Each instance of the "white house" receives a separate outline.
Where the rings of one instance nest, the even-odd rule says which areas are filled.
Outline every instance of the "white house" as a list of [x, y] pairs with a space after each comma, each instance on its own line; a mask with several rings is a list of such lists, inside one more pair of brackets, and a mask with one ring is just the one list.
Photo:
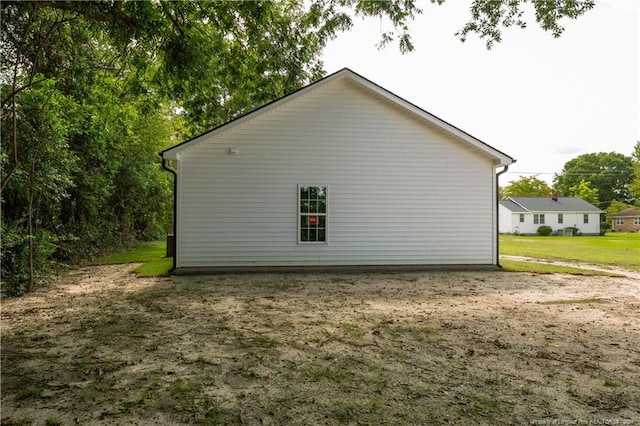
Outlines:
[[563, 233], [566, 228], [575, 228], [584, 235], [600, 235], [600, 214], [604, 212], [581, 198], [569, 197], [555, 197], [510, 197], [506, 200], [500, 201], [499, 212], [499, 227], [500, 233], [526, 234], [536, 234], [539, 227], [543, 225], [549, 226], [557, 233]]
[[497, 265], [497, 178], [514, 159], [348, 69], [344, 69], [237, 119], [162, 152], [163, 167], [175, 174], [175, 246], [174, 267], [179, 271], [222, 268], [271, 267], [296, 267], [350, 265]]

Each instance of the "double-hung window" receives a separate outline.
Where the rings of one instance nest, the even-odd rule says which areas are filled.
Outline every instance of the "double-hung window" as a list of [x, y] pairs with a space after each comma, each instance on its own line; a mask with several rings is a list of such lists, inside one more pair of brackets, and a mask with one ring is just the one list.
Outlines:
[[583, 214], [583, 223], [588, 224], [589, 222], [589, 214]]
[[327, 212], [328, 190], [328, 186], [304, 186], [300, 185], [298, 191], [298, 205], [299, 215], [298, 238], [300, 243], [327, 243]]
[[543, 214], [534, 214], [534, 224], [545, 224], [545, 215]]
[[563, 224], [563, 215], [564, 214], [560, 213], [558, 215], [558, 224]]
[[519, 221], [520, 223], [524, 223], [525, 221], [525, 215], [523, 214], [519, 214]]

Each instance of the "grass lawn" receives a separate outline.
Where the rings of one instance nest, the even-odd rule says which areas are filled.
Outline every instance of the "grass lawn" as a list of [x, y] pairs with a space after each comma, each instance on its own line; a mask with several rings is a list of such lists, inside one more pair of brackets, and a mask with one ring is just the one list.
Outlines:
[[613, 233], [603, 236], [588, 236], [574, 237], [552, 236], [524, 236], [500, 235], [500, 253], [507, 255], [524, 256], [543, 259], [576, 261], [608, 266], [618, 266], [640, 272], [640, 234], [620, 233]]
[[505, 259], [501, 259], [500, 263], [504, 271], [509, 272], [525, 272], [541, 274], [551, 274], [558, 273], [574, 275], [595, 276], [602, 276], [619, 277], [623, 275], [597, 270], [592, 270], [575, 267], [545, 263], [530, 262]]
[[[588, 262], [600, 265], [618, 265], [634, 270], [640, 270], [640, 234], [613, 234], [603, 237], [554, 237], [520, 236], [501, 236], [500, 246], [502, 254], [533, 257], [544, 259], [557, 259]], [[95, 264], [111, 264], [144, 263], [134, 270], [140, 277], [167, 276], [172, 266], [172, 258], [165, 258], [165, 241], [142, 242], [131, 250], [103, 257], [96, 259]], [[615, 275], [604, 272], [593, 271], [572, 267], [539, 263], [526, 262], [503, 259], [501, 264], [506, 272], [557, 273], [563, 273], [577, 275]]]
[[163, 239], [162, 241], [143, 242], [139, 244], [131, 250], [117, 254], [101, 257], [95, 260], [94, 264], [113, 264], [144, 263], [134, 270], [140, 276], [146, 276], [146, 277], [167, 275], [172, 266], [173, 259], [165, 257], [166, 243]]

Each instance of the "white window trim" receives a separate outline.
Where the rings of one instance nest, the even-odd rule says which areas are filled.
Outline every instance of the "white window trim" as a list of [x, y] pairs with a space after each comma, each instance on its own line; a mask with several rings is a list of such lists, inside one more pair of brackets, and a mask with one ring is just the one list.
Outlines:
[[[330, 202], [329, 198], [330, 190], [330, 186], [326, 184], [297, 184], [297, 194], [296, 198], [297, 200], [296, 211], [297, 221], [296, 219], [297, 227], [297, 245], [309, 245], [313, 246], [329, 244], [329, 233], [330, 225], [329, 221], [330, 215]], [[326, 194], [325, 205], [326, 213], [317, 215], [324, 215], [325, 219], [325, 241], [301, 241], [301, 223], [300, 219], [302, 215], [300, 208], [301, 199], [300, 196], [300, 191], [301, 187], [322, 187], [326, 188]]]

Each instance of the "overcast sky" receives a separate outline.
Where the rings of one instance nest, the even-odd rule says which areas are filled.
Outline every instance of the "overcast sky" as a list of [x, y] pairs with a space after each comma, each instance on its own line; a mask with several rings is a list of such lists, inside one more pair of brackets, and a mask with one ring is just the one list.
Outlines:
[[473, 35], [463, 44], [453, 34], [468, 21], [470, 0], [448, 0], [442, 7], [421, 1], [424, 12], [410, 25], [415, 51], [402, 55], [395, 44], [378, 51], [377, 46], [381, 31], [392, 30], [390, 25], [377, 19], [356, 19], [354, 28], [327, 46], [323, 59], [328, 73], [347, 67], [405, 99], [515, 158], [517, 162], [501, 180], [502, 186], [522, 176], [536, 175], [549, 183], [568, 160], [585, 153], [613, 151], [629, 155], [640, 136], [639, 31], [640, 9], [638, 0], [598, 0], [595, 8], [576, 20], [564, 21], [565, 33], [557, 40], [537, 26], [532, 14], [528, 15], [529, 27], [524, 30], [514, 28], [503, 31], [503, 41], [488, 51], [483, 42]]

